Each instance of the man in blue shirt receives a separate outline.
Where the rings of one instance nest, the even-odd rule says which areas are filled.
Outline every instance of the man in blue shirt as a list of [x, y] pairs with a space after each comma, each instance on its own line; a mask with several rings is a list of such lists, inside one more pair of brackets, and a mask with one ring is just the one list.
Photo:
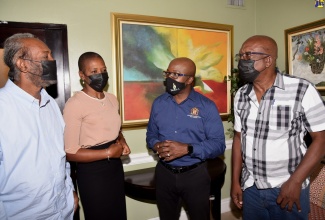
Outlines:
[[63, 137], [64, 123], [62, 115], [58, 106], [54, 99], [46, 92], [44, 88], [56, 82], [56, 64], [52, 57], [50, 49], [41, 41], [30, 34], [17, 34], [8, 38], [4, 44], [4, 60], [10, 69], [9, 77], [14, 81], [8, 80], [4, 87], [0, 89], [0, 219], [12, 220], [27, 219], [64, 220], [73, 218], [73, 214], [78, 202], [70, 176], [70, 168], [66, 160]]
[[188, 210], [188, 213], [191, 220], [200, 220], [209, 219], [209, 207], [210, 179], [205, 162], [206, 159], [213, 158], [223, 154], [225, 149], [225, 141], [223, 125], [219, 113], [215, 104], [210, 100], [193, 89], [196, 67], [195, 63], [189, 58], [182, 57], [172, 60], [164, 74], [166, 78], [166, 92], [155, 100], [153, 104], [147, 130], [147, 143], [149, 148], [156, 152], [160, 159], [156, 167], [156, 195], [160, 218], [162, 220], [175, 220], [179, 219], [181, 203], [183, 199]]

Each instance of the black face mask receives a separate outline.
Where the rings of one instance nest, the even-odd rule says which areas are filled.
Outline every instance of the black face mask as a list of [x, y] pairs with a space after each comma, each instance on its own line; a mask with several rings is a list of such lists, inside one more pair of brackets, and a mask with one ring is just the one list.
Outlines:
[[238, 67], [239, 75], [238, 75], [241, 81], [250, 83], [254, 82], [257, 77], [261, 73], [254, 68], [255, 60], [239, 60]]
[[31, 74], [38, 76], [40, 76], [42, 80], [48, 81], [49, 80], [57, 80], [57, 71], [56, 60], [47, 60], [39, 61], [27, 59], [23, 59], [25, 60], [29, 60], [29, 61], [41, 63], [42, 67], [42, 75], [39, 75], [34, 73], [28, 72]]
[[166, 91], [172, 95], [176, 95], [177, 94], [186, 87], [186, 84], [184, 83], [177, 82], [177, 81], [173, 79], [168, 77], [167, 79], [166, 77]]
[[47, 60], [45, 61], [41, 61], [42, 69], [42, 74], [41, 79], [46, 80], [57, 80], [57, 69], [56, 60], [50, 61], [51, 60]]
[[90, 80], [89, 86], [94, 89], [94, 90], [98, 92], [102, 92], [105, 87], [107, 84], [109, 77], [107, 72], [103, 72], [103, 73], [96, 74], [88, 76], [87, 76]]

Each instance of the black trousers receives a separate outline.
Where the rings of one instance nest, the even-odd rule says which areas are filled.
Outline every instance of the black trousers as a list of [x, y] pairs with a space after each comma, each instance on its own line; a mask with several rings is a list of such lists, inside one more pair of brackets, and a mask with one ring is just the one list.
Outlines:
[[209, 220], [210, 216], [210, 204], [209, 200], [210, 190], [210, 183], [211, 181], [210, 176], [207, 170], [206, 163], [204, 163], [193, 169], [185, 172], [177, 174], [173, 173], [165, 167], [159, 162], [156, 167], [156, 191], [157, 205], [158, 207], [160, 220], [178, 220], [180, 216], [181, 205], [184, 201], [186, 209], [191, 220]]
[[[126, 220], [126, 208], [124, 186], [124, 173], [122, 163], [120, 159], [111, 158], [109, 161], [107, 159], [88, 163], [77, 163], [77, 182], [79, 190], [80, 198], [83, 207], [85, 218], [87, 220]], [[109, 145], [102, 145], [91, 148], [92, 150], [107, 148]]]

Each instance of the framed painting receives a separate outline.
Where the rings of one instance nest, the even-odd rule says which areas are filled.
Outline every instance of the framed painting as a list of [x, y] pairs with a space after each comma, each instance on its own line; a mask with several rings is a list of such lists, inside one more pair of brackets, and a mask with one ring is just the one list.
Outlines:
[[285, 30], [286, 58], [286, 69], [287, 73], [303, 78], [307, 79], [315, 85], [318, 90], [323, 92], [325, 89], [325, 70], [324, 66], [325, 62], [325, 19], [324, 19], [302, 25]]
[[116, 13], [112, 13], [113, 41], [114, 49], [115, 69], [117, 76], [117, 94], [120, 104], [120, 112], [122, 120], [122, 127], [126, 128], [143, 127], [147, 125], [150, 114], [151, 107], [154, 99], [165, 92], [163, 71], [166, 70], [171, 60], [178, 57], [187, 57], [193, 60], [197, 65], [194, 89], [214, 101], [217, 106], [222, 119], [225, 120], [230, 112], [230, 85], [229, 81], [225, 81], [224, 77], [230, 75], [232, 59], [233, 26], [229, 25], [194, 21], [159, 17]]

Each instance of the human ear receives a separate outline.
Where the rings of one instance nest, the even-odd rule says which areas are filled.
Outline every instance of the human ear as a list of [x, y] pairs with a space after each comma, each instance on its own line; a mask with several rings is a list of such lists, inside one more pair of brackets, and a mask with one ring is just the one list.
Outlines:
[[18, 60], [17, 58], [16, 64], [17, 68], [22, 72], [27, 72], [28, 67], [27, 66], [25, 60], [19, 58]]
[[274, 57], [270, 56], [265, 59], [267, 59], [266, 62], [266, 67], [272, 66], [271, 65], [273, 62], [273, 58]]
[[186, 82], [186, 84], [192, 84], [192, 83], [194, 80], [194, 76], [192, 76], [188, 78]]
[[79, 71], [79, 75], [80, 79], [84, 81], [85, 80], [85, 76], [83, 72], [81, 71]]

